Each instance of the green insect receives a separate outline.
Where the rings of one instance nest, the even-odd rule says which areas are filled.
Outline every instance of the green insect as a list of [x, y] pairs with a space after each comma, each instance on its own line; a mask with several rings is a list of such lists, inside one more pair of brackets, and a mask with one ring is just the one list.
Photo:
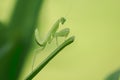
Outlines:
[[[38, 39], [38, 34], [37, 36], [38, 32], [38, 29], [35, 30], [35, 40], [37, 44], [38, 44], [41, 48], [42, 46], [41, 51], [46, 47], [46, 45], [51, 43], [54, 38], [56, 38], [56, 43], [58, 46], [58, 37], [65, 37], [66, 38], [70, 32], [70, 29], [69, 28], [65, 28], [59, 31], [58, 32], [59, 26], [61, 23], [63, 25], [65, 23], [66, 19], [63, 17], [62, 17], [58, 19], [54, 24], [48, 33], [44, 40], [40, 43]], [[33, 59], [33, 61], [32, 70], [33, 70], [35, 58], [36, 58], [36, 54]]]
[[[58, 46], [58, 39], [57, 38], [60, 37], [65, 37], [65, 39], [68, 35], [70, 31], [70, 29], [69, 28], [65, 28], [58, 32], [56, 31], [59, 29], [59, 25], [60, 23], [63, 24], [65, 24], [63, 23], [67, 20], [63, 17], [61, 17], [61, 18], [57, 20], [48, 33], [48, 34], [42, 42], [40, 43], [36, 36], [35, 35], [36, 39], [35, 40], [38, 45], [42, 47], [43, 47], [43, 50], [49, 42], [49, 45], [53, 39], [56, 38], [56, 41], [56, 42]], [[35, 32], [37, 35], [37, 28]]]

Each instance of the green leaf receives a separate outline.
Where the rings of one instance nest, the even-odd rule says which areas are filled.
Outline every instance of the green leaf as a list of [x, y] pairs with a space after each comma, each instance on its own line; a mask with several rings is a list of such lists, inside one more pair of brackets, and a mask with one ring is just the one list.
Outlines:
[[115, 72], [109, 75], [106, 79], [107, 80], [120, 80], [120, 69]]
[[73, 36], [69, 38], [56, 48], [45, 60], [43, 60], [41, 64], [27, 76], [25, 80], [31, 80], [44, 68], [49, 62], [50, 61], [63, 49], [67, 46], [73, 42], [75, 37]]

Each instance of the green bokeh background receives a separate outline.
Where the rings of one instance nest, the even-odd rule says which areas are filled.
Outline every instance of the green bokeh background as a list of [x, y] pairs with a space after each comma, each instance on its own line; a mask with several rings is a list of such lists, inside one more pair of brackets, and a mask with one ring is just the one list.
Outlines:
[[[76, 38], [74, 43], [67, 47], [48, 64], [34, 79], [35, 80], [103, 80], [111, 73], [116, 70], [120, 68], [120, 1], [118, 0], [46, 0], [42, 8], [42, 12], [41, 14], [42, 18], [39, 19], [38, 23], [40, 34], [40, 36], [44, 37], [47, 32], [54, 22], [59, 18], [63, 16], [65, 16], [67, 20], [65, 24], [62, 28], [67, 27], [71, 29], [70, 35], [75, 35]], [[15, 0], [1, 0], [0, 3], [0, 20], [5, 23], [7, 24], [8, 20], [9, 22], [10, 15], [14, 7]], [[27, 60], [23, 70], [20, 77], [20, 80], [24, 79], [31, 71], [32, 61], [34, 55], [34, 45]], [[35, 62], [35, 66], [37, 66], [43, 58], [49, 54], [56, 46], [54, 41], [53, 40], [52, 44], [48, 45], [46, 49], [40, 54], [37, 57]], [[60, 43], [62, 40], [64, 39], [60, 39]], [[35, 46], [36, 47], [38, 48], [38, 46]]]

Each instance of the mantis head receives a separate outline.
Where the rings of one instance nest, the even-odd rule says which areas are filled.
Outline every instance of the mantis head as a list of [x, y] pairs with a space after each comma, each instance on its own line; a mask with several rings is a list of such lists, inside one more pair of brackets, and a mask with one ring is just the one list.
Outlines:
[[61, 17], [60, 20], [61, 24], [65, 24], [63, 23], [67, 20], [63, 17]]

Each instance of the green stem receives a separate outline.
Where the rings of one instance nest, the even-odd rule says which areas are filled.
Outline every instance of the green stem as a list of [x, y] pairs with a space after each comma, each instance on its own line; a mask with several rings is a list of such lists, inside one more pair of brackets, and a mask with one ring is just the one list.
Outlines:
[[43, 68], [47, 65], [49, 61], [55, 57], [58, 53], [68, 45], [72, 43], [74, 40], [74, 36], [71, 37], [66, 40], [53, 51], [46, 59], [42, 61], [40, 65], [27, 76], [25, 80], [30, 80], [34, 78]]

